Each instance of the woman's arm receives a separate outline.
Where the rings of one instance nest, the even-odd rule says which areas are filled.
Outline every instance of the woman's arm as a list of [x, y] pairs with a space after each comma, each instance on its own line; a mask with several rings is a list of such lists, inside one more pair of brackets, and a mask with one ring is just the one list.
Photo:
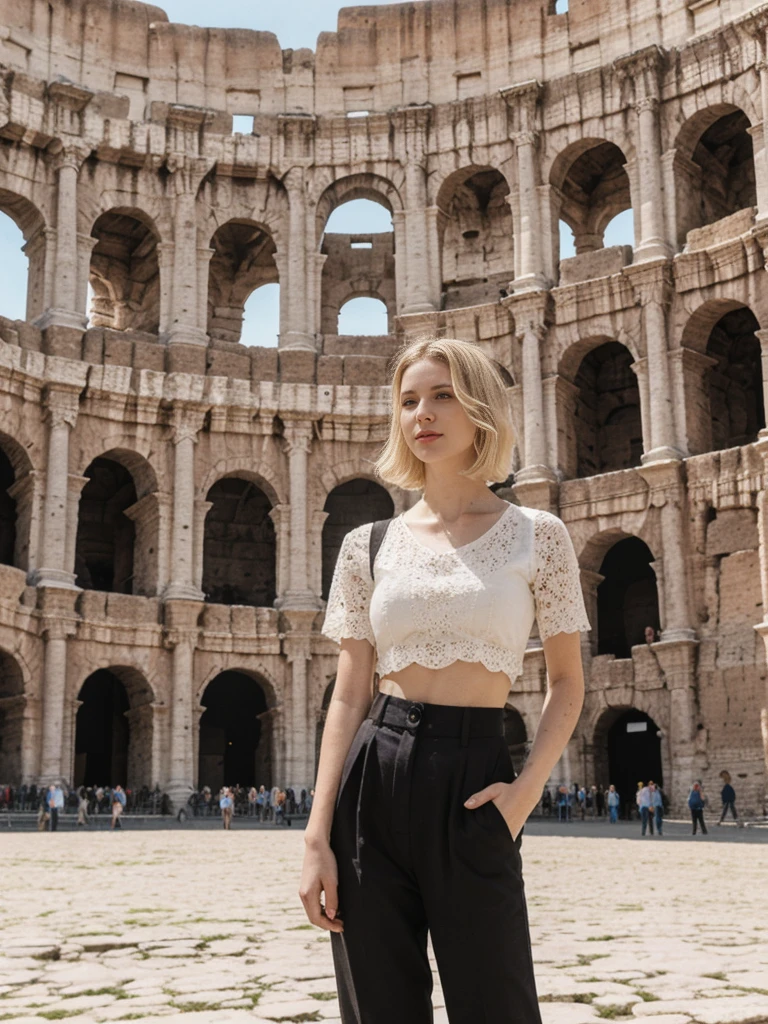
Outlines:
[[561, 632], [543, 641], [543, 645], [549, 683], [537, 732], [525, 765], [519, 777], [513, 783], [494, 783], [470, 797], [464, 805], [470, 809], [475, 809], [493, 798], [508, 824], [515, 839], [537, 803], [542, 790], [561, 757], [578, 721], [584, 698], [584, 683], [579, 634]]
[[[369, 710], [373, 699], [373, 679], [375, 664], [375, 649], [369, 641], [345, 638], [341, 640], [336, 681], [325, 722], [315, 785], [315, 793], [305, 832], [305, 857], [299, 894], [311, 923], [330, 930], [343, 931], [342, 921], [334, 920], [338, 907], [338, 877], [336, 861], [330, 846], [331, 826], [343, 767], [354, 736]], [[325, 892], [325, 908], [321, 903], [321, 892]]]

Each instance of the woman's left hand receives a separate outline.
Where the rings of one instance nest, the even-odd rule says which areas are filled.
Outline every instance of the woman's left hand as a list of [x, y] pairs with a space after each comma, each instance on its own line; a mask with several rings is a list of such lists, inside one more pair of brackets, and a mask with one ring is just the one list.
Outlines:
[[469, 797], [463, 806], [474, 810], [491, 800], [495, 803], [515, 840], [518, 836], [530, 814], [538, 804], [541, 794], [541, 787], [533, 788], [522, 776], [509, 783], [499, 782], [493, 783]]

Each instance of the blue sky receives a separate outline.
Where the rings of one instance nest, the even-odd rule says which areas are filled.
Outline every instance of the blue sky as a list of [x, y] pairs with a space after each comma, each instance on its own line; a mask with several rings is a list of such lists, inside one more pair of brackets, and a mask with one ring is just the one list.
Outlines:
[[[339, 4], [333, 0], [289, 0], [269, 4], [244, 0], [168, 0], [157, 5], [163, 8], [171, 21], [214, 27], [245, 27], [275, 32], [283, 48], [315, 47], [319, 32], [336, 30]], [[7, 216], [0, 212], [0, 314], [18, 320], [25, 316], [27, 259], [20, 251], [23, 241], [21, 233]], [[278, 286], [267, 286], [253, 295], [247, 304], [242, 341], [249, 344], [272, 345], [277, 344], [278, 304]], [[389, 214], [379, 205], [357, 200], [335, 211], [326, 229], [342, 233], [387, 231], [392, 229]], [[343, 311], [340, 333], [386, 333], [386, 316], [382, 304], [370, 298], [352, 301]], [[614, 220], [606, 232], [605, 245], [632, 244], [632, 212], [627, 211]], [[573, 255], [572, 235], [569, 229], [561, 224], [561, 257]], [[379, 6], [382, 0], [369, 0], [372, 6]]]

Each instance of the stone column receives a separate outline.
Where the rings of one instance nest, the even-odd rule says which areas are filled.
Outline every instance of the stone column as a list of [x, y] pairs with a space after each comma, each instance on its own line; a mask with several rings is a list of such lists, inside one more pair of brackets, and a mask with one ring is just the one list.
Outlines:
[[48, 441], [45, 494], [42, 525], [42, 538], [40, 566], [33, 575], [34, 583], [40, 586], [75, 588], [75, 577], [66, 564], [69, 493], [69, 438], [71, 429], [76, 425], [80, 397], [74, 392], [48, 390], [45, 401], [48, 424]]
[[52, 280], [52, 307], [44, 311], [38, 322], [38, 327], [45, 328], [54, 324], [81, 330], [85, 328], [87, 321], [84, 308], [78, 308], [78, 238], [77, 225], [78, 205], [77, 188], [80, 168], [90, 151], [80, 143], [66, 143], [53, 159], [57, 177], [57, 208], [55, 262], [55, 273]]
[[638, 122], [637, 132], [640, 193], [640, 244], [635, 251], [634, 262], [668, 256], [669, 251], [665, 236], [664, 219], [664, 202], [658, 117], [659, 103], [657, 97], [644, 97], [635, 103]]
[[[546, 293], [526, 300], [513, 301], [512, 308], [515, 318], [515, 331], [521, 347], [522, 381], [524, 408], [524, 438], [523, 467], [515, 474], [515, 484], [545, 485], [545, 490], [550, 491], [550, 485], [556, 482], [556, 475], [548, 462], [548, 447], [544, 408], [540, 349], [546, 333]], [[545, 508], [550, 505], [550, 493]]]
[[174, 813], [185, 807], [188, 798], [194, 787], [195, 769], [193, 758], [194, 747], [193, 732], [192, 696], [196, 689], [196, 681], [194, 675], [194, 655], [199, 633], [197, 622], [203, 606], [201, 602], [181, 600], [166, 602], [166, 616], [167, 632], [164, 645], [172, 651], [172, 666], [168, 776], [165, 788], [173, 802]]
[[513, 285], [514, 291], [519, 292], [545, 288], [547, 284], [542, 269], [539, 199], [537, 188], [538, 178], [536, 159], [536, 150], [538, 133], [529, 130], [518, 133], [515, 137], [518, 171], [520, 218], [520, 232], [516, 242], [520, 248], [520, 275]]
[[74, 613], [75, 594], [59, 589], [47, 589], [40, 592], [39, 601], [42, 618], [42, 633], [44, 640], [44, 653], [42, 699], [42, 724], [38, 784], [47, 785], [59, 779], [71, 783], [72, 779], [63, 779], [63, 746], [67, 669], [67, 640], [76, 630], [77, 619]]
[[202, 424], [202, 416], [199, 412], [177, 409], [172, 440], [174, 445], [174, 481], [170, 581], [164, 593], [165, 600], [185, 599], [192, 600], [203, 600], [203, 594], [194, 581], [194, 536], [195, 502], [194, 451], [198, 432]]
[[642, 463], [682, 458], [682, 449], [677, 443], [673, 410], [667, 340], [667, 312], [671, 295], [670, 273], [667, 261], [661, 261], [651, 265], [625, 267], [624, 272], [629, 278], [642, 306], [643, 333], [647, 355], [649, 422], [651, 448], [642, 455]]
[[634, 263], [669, 256], [664, 223], [664, 200], [658, 111], [661, 93], [660, 82], [665, 63], [665, 52], [655, 44], [615, 60], [613, 65], [619, 80], [633, 95], [633, 104], [637, 118], [635, 136], [638, 166], [637, 170], [639, 202], [635, 208], [637, 246], [635, 250]]
[[395, 226], [402, 237], [396, 237], [396, 251], [405, 256], [405, 271], [402, 278], [406, 294], [397, 296], [398, 307], [403, 315], [433, 311], [439, 308], [441, 281], [435, 286], [435, 280], [441, 277], [439, 266], [439, 243], [437, 235], [438, 211], [428, 212], [426, 152], [427, 154], [427, 137], [431, 121], [431, 104], [413, 107], [398, 108], [392, 115], [401, 138], [405, 176], [403, 215], [395, 217]]
[[303, 610], [318, 610], [320, 606], [317, 597], [309, 588], [309, 574], [307, 538], [309, 522], [308, 517], [308, 488], [307, 471], [313, 431], [312, 420], [285, 420], [285, 444], [283, 450], [289, 461], [290, 499], [290, 534], [291, 540], [288, 584], [284, 594], [276, 603], [276, 607]]
[[313, 351], [317, 348], [317, 337], [320, 332], [320, 320], [314, 316], [314, 296], [320, 293], [322, 275], [313, 288], [310, 282], [310, 267], [309, 256], [316, 251], [319, 240], [314, 240], [314, 232], [309, 230], [305, 172], [303, 167], [293, 166], [282, 180], [287, 190], [289, 207], [287, 252], [274, 255], [280, 278], [281, 310], [279, 340], [280, 348], [295, 348]]
[[196, 198], [201, 182], [211, 165], [207, 159], [187, 157], [181, 154], [171, 154], [167, 161], [168, 169], [172, 172], [171, 183], [174, 200], [173, 209], [174, 231], [172, 287], [168, 328], [164, 341], [173, 344], [206, 346], [208, 341], [205, 321], [200, 322], [198, 297], [199, 279], [198, 264], [197, 209]]
[[291, 631], [286, 636], [283, 647], [286, 659], [291, 666], [290, 697], [288, 704], [288, 728], [285, 735], [286, 753], [284, 770], [288, 783], [298, 795], [302, 788], [310, 789], [313, 783], [314, 767], [312, 762], [314, 743], [309, 724], [308, 672], [311, 657], [310, 640], [313, 617], [311, 613], [288, 611], [285, 616], [291, 625]]
[[768, 134], [766, 130], [768, 123], [768, 59], [766, 43], [766, 35], [764, 22], [761, 18], [755, 30], [760, 55], [755, 65], [760, 77], [760, 91], [762, 122], [747, 129], [753, 139], [757, 202], [757, 221], [768, 221]]
[[764, 408], [768, 413], [768, 330], [761, 329], [754, 332], [760, 343], [761, 349], [762, 385], [764, 403]]

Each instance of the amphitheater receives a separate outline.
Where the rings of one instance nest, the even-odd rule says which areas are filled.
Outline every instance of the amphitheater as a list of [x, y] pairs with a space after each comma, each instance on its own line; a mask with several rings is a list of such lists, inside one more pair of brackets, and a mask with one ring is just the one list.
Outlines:
[[[123, 782], [133, 789], [159, 784], [179, 805], [193, 787], [237, 783], [311, 787], [339, 648], [319, 633], [337, 551], [349, 528], [406, 510], [419, 495], [383, 486], [371, 469], [388, 427], [390, 358], [405, 339], [432, 334], [470, 339], [496, 362], [507, 383], [517, 442], [502, 498], [555, 512], [566, 522], [578, 554], [592, 631], [582, 636], [587, 693], [583, 717], [552, 782], [615, 783], [630, 797], [637, 779], [655, 776], [679, 811], [694, 777], [716, 796], [722, 769], [731, 772], [743, 811], [764, 814], [768, 747], [766, 664], [768, 580], [766, 383], [768, 379], [768, 147], [768, 8], [740, 0], [573, 0], [565, 12], [551, 0], [439, 0], [341, 10], [337, 31], [320, 34], [316, 51], [283, 49], [273, 33], [173, 25], [161, 9], [129, 0], [0, 0], [0, 209], [22, 230], [28, 266], [26, 316], [0, 325], [0, 784]], [[534, 734], [547, 683], [542, 647], [534, 632], [507, 703], [508, 741], [519, 758]], [[258, 288], [280, 283], [279, 345], [241, 343], [244, 304]], [[365, 198], [391, 213], [391, 232], [345, 234], [324, 231], [334, 209]], [[388, 334], [339, 335], [339, 310], [360, 295], [386, 304]], [[634, 245], [603, 246], [608, 223], [632, 210]], [[561, 224], [572, 232], [575, 255], [560, 257]]]

